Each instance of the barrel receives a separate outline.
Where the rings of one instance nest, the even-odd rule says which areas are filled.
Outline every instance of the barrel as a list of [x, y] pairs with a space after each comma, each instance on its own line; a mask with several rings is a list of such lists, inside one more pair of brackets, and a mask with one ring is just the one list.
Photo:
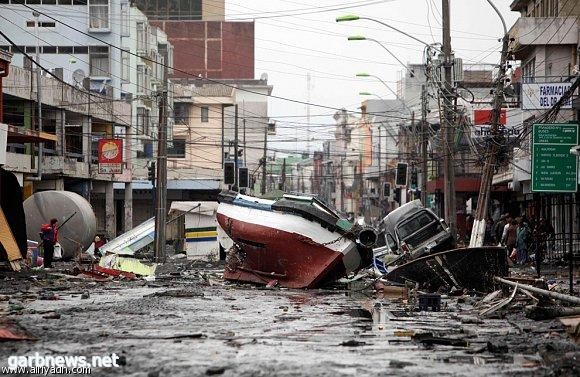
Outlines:
[[56, 218], [58, 221], [57, 226], [63, 226], [59, 229], [58, 236], [58, 240], [62, 247], [62, 251], [63, 259], [69, 259], [73, 257], [78, 250], [86, 250], [93, 242], [96, 231], [96, 218], [93, 210], [89, 202], [81, 196], [75, 193], [67, 191], [44, 191], [38, 192], [25, 200], [23, 205], [25, 211], [27, 234], [29, 240], [41, 241], [39, 233], [42, 224], [49, 223], [52, 218]]

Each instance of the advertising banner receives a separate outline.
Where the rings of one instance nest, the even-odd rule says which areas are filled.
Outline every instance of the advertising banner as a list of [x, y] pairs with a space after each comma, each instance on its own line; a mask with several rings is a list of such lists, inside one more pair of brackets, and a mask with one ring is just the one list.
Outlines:
[[98, 143], [98, 168], [99, 174], [122, 174], [123, 170], [123, 139], [100, 139]]

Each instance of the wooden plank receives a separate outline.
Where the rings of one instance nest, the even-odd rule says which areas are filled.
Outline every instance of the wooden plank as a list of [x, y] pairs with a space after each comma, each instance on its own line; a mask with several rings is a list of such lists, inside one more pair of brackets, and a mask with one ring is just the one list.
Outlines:
[[11, 262], [22, 259], [22, 256], [19, 249], [11, 229], [9, 225], [2, 209], [0, 207], [0, 242], [6, 251], [8, 257], [8, 261]]

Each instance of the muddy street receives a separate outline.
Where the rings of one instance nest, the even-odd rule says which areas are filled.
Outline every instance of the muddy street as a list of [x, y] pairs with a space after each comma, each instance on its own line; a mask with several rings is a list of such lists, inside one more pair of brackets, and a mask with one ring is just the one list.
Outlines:
[[36, 341], [14, 341], [1, 343], [0, 354], [1, 366], [5, 367], [10, 356], [39, 355], [87, 356], [115, 354], [119, 356], [119, 367], [93, 367], [90, 375], [165, 376], [217, 375], [232, 376], [281, 376], [428, 375], [573, 375], [580, 352], [557, 321], [531, 321], [515, 314], [502, 318], [479, 319], [472, 297], [443, 298], [441, 312], [409, 311], [406, 300], [400, 292], [379, 298], [363, 282], [356, 287], [309, 290], [268, 289], [222, 282], [219, 271], [195, 269], [152, 281], [96, 281], [56, 273], [25, 277], [5, 276], [1, 283], [5, 325], [34, 337]]

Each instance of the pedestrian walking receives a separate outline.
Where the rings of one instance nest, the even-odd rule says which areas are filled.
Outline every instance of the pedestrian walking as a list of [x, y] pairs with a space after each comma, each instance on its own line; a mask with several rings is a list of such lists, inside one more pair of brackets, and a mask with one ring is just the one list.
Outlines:
[[44, 224], [41, 226], [41, 230], [40, 234], [42, 242], [44, 253], [44, 268], [52, 268], [52, 263], [54, 256], [54, 251], [55, 245], [58, 241], [58, 231], [57, 224], [58, 220], [55, 218], [51, 219], [49, 224]]
[[502, 214], [504, 215], [501, 215], [498, 221], [493, 225], [493, 230], [494, 242], [497, 246], [498, 245], [502, 243], [502, 238], [504, 230], [506, 223], [507, 214]]
[[517, 225], [516, 239], [517, 261], [518, 264], [523, 265], [527, 262], [528, 258], [527, 250], [527, 246], [529, 231], [527, 224], [521, 216], [516, 219]]
[[491, 245], [494, 241], [495, 236], [494, 235], [494, 225], [493, 219], [489, 216], [488, 215], [486, 222], [486, 227], [484, 241], [484, 245]]
[[508, 257], [514, 259], [515, 255], [512, 255], [515, 250], [516, 243], [517, 239], [517, 227], [515, 219], [508, 217], [506, 220], [506, 224], [504, 228], [502, 239], [502, 243], [506, 246]]

